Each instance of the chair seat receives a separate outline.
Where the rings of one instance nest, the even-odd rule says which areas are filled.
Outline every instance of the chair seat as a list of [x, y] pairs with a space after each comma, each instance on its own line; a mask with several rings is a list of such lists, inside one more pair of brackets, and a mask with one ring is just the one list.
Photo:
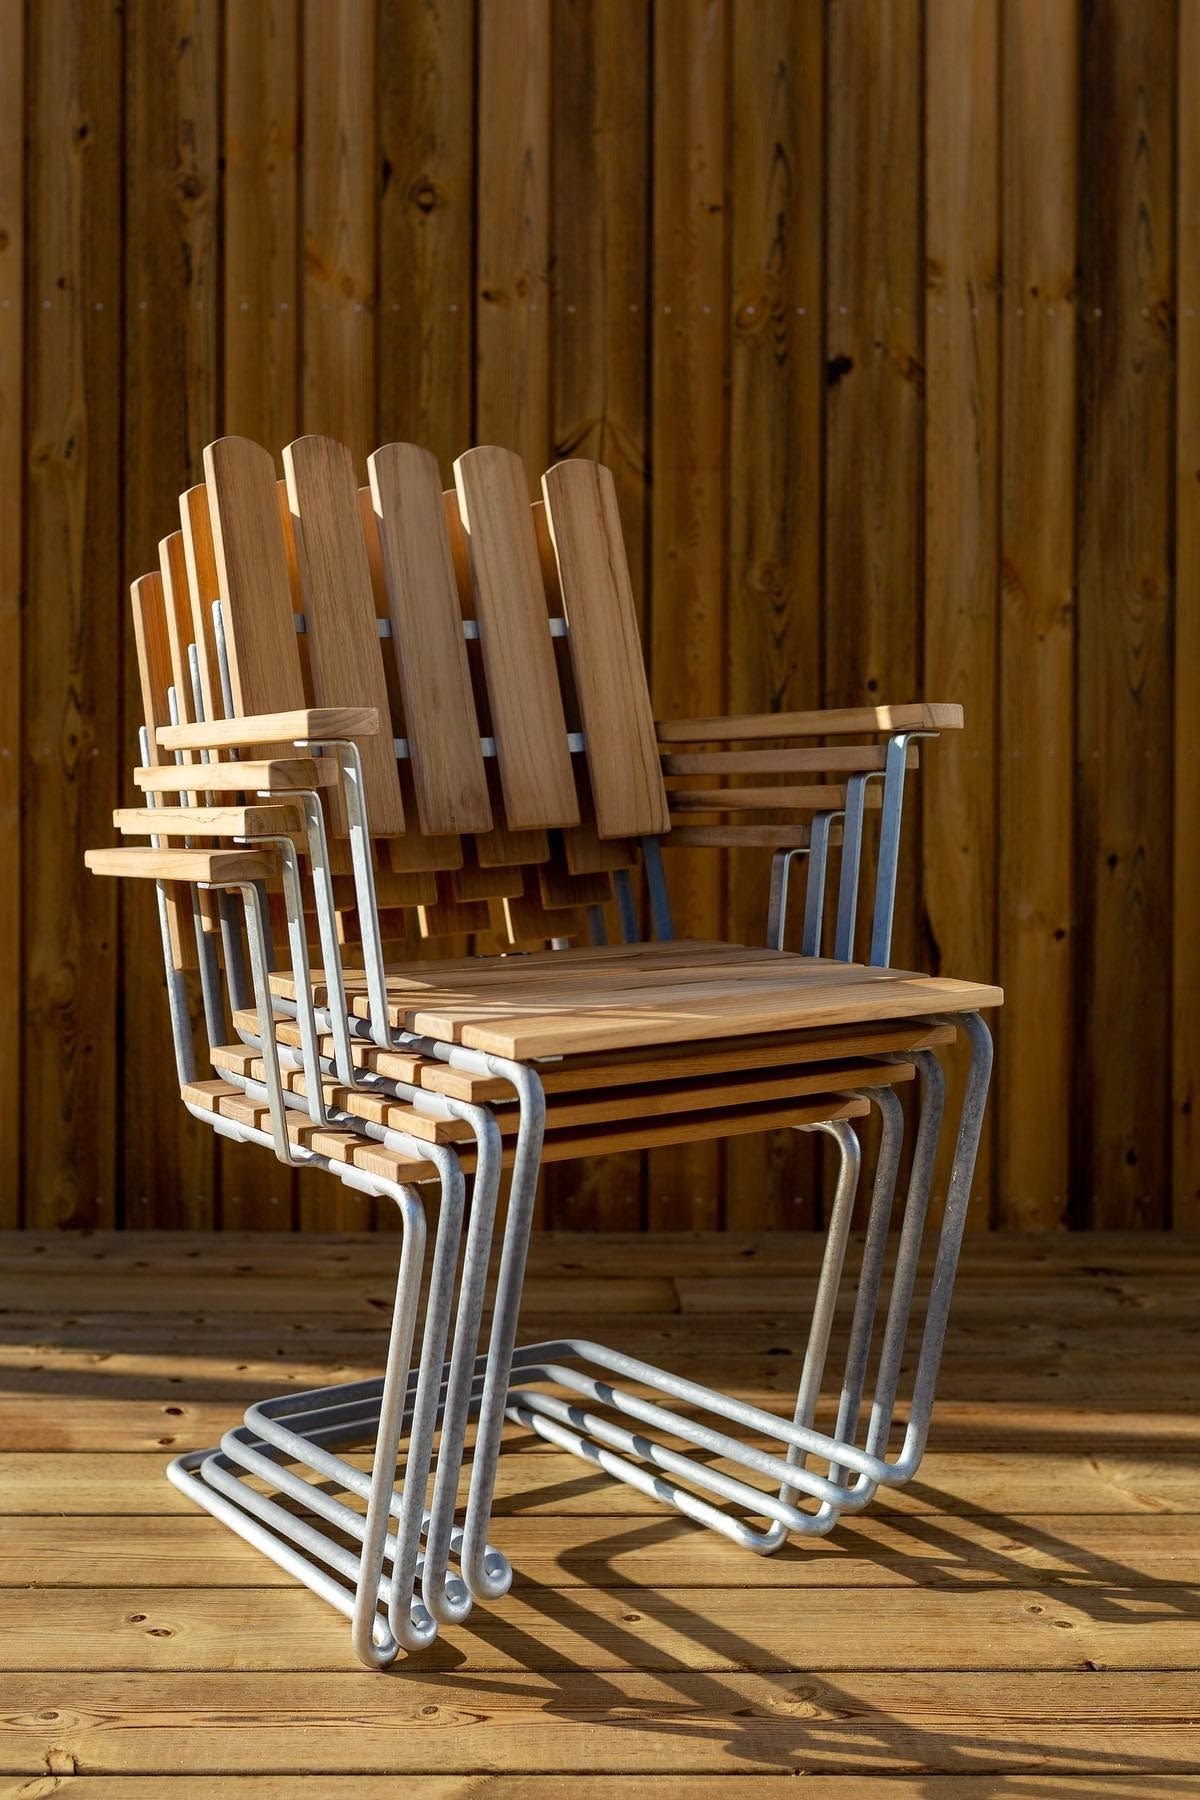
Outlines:
[[[732, 945], [682, 942], [407, 965], [388, 972], [389, 1022], [392, 1027], [520, 1061], [742, 1037], [746, 1034], [807, 1031], [985, 1009], [1002, 1003], [1002, 990], [989, 985]], [[359, 972], [347, 972], [347, 1000], [355, 1016], [369, 1016], [365, 985]], [[274, 975], [274, 993], [294, 1001], [296, 991], [288, 975]], [[316, 1004], [328, 1001], [320, 975], [313, 981]]]

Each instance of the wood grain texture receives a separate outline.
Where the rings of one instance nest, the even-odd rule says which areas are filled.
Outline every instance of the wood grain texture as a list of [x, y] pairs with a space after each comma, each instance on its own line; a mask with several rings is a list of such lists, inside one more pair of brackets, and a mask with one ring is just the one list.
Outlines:
[[89, 887], [78, 853], [85, 844], [104, 842], [130, 745], [120, 742], [121, 635], [114, 623], [122, 593], [119, 472], [115, 451], [120, 420], [120, 263], [121, 21], [116, 7], [58, 1], [29, 14], [30, 171], [28, 257], [30, 305], [26, 371], [29, 438], [23, 729], [23, 804], [38, 825], [22, 869], [25, 1218], [34, 1226], [113, 1223], [117, 1215], [118, 1096], [116, 1058], [117, 889]]
[[22, 0], [7, 0], [0, 12], [5, 52], [0, 64], [0, 841], [6, 848], [0, 859], [0, 1096], [0, 1228], [11, 1229], [20, 1223], [21, 1085], [21, 884], [22, 588], [25, 459], [24, 375], [25, 147], [25, 15]]
[[[1005, 9], [1003, 49], [1006, 104], [1003, 121], [1005, 306], [1003, 349], [1002, 527], [1000, 665], [1001, 768], [998, 799], [999, 977], [1038, 1000], [1014, 1009], [1006, 1020], [996, 1099], [998, 1223], [1027, 1228], [1065, 1223], [1070, 1198], [1070, 1136], [1061, 1126], [1070, 1103], [1074, 1004], [1074, 750], [1076, 605], [1076, 260], [1078, 172], [1073, 152], [1079, 125], [1078, 0], [1021, 0]], [[1048, 165], [1061, 169], [1061, 180], [1045, 180]]]
[[[299, 351], [304, 272], [301, 261], [300, 180], [302, 172], [300, 58], [301, 0], [265, 0], [265, 4], [225, 8], [223, 133], [225, 168], [222, 244], [223, 257], [222, 428], [278, 450], [299, 430], [302, 366]], [[223, 1140], [217, 1143], [220, 1219], [227, 1228], [266, 1228], [290, 1224], [294, 1215], [292, 1192], [312, 1178], [291, 1176], [274, 1158], [262, 1157], [254, 1147]]]
[[[718, 713], [725, 708], [724, 607], [726, 388], [728, 338], [724, 300], [728, 257], [726, 149], [730, 15], [724, 0], [703, 0], [684, 9], [658, 8], [654, 19], [653, 215], [651, 397], [652, 534], [649, 590], [654, 599], [648, 645], [654, 706], [659, 717]], [[652, 1228], [712, 1226], [720, 1219], [720, 1152], [706, 1149], [693, 1155], [653, 1158], [649, 1166], [648, 1221]], [[677, 932], [718, 936], [723, 922], [723, 872], [719, 855], [683, 852], [673, 861]]]
[[[1093, 1242], [1003, 1239], [968, 1245], [952, 1317], [953, 1349], [921, 1481], [795, 1554], [758, 1559], [666, 1516], [658, 1503], [513, 1436], [502, 1462], [495, 1536], [518, 1571], [512, 1593], [446, 1635], [443, 1649], [389, 1685], [350, 1664], [345, 1622], [165, 1484], [165, 1455], [211, 1443], [285, 1362], [306, 1381], [368, 1374], [390, 1279], [376, 1239], [158, 1238], [5, 1242], [4, 1302], [15, 1331], [3, 1351], [0, 1572], [8, 1621], [3, 1660], [13, 1666], [36, 1635], [40, 1668], [7, 1667], [0, 1739], [11, 1793], [69, 1788], [78, 1767], [101, 1800], [206, 1800], [215, 1786], [241, 1800], [355, 1800], [366, 1788], [391, 1800], [478, 1800], [560, 1800], [566, 1784], [582, 1796], [776, 1800], [990, 1800], [998, 1788], [1023, 1800], [1178, 1800], [1197, 1791], [1195, 1585], [1200, 1548], [1194, 1498], [1195, 1395], [1149, 1416], [1133, 1383], [1095, 1438], [1096, 1371], [1108, 1382], [1114, 1329], [1185, 1375], [1195, 1250], [1108, 1237]], [[616, 1309], [625, 1341], [700, 1379], [719, 1373], [735, 1393], [783, 1412], [798, 1374], [793, 1313], [812, 1296], [821, 1239], [796, 1235], [647, 1238], [554, 1235], [532, 1247], [530, 1298], [588, 1335], [609, 1336]], [[1053, 1370], [1013, 1351], [1013, 1295], [1022, 1339], [1070, 1334]], [[298, 1299], [308, 1313], [302, 1362], [292, 1328]], [[822, 1633], [819, 1646], [795, 1631], [801, 1614]], [[1093, 1379], [1064, 1393], [1070, 1362]], [[1146, 1361], [1126, 1354], [1127, 1374], [1143, 1384]], [[734, 1334], [753, 1352], [729, 1357]]]
[[[81, 849], [106, 839], [141, 711], [123, 595], [169, 539], [182, 486], [188, 599], [209, 712], [222, 713], [209, 612], [218, 584], [195, 448], [223, 430], [279, 450], [304, 428], [344, 436], [356, 458], [391, 438], [428, 446], [442, 467], [480, 439], [521, 450], [531, 478], [563, 456], [592, 455], [612, 467], [640, 627], [653, 663], [668, 755], [872, 739], [885, 720], [819, 717], [822, 699], [908, 703], [967, 701], [911, 778], [899, 957], [956, 974], [1000, 977], [1010, 993], [995, 1086], [992, 1220], [1038, 1227], [1125, 1216], [1200, 1221], [1194, 935], [1198, 493], [1193, 0], [837, 0], [825, 8], [795, 0], [544, 0], [225, 4], [0, 0], [0, 1044], [0, 1093], [24, 1115], [15, 1133], [0, 1108], [0, 1217], [111, 1217], [126, 1129], [121, 1021], [165, 1044], [162, 993], [136, 984], [154, 933], [148, 894], [82, 884]], [[756, 847], [719, 825], [686, 827], [669, 870], [679, 907], [744, 940], [760, 938], [773, 826], [752, 826]], [[658, 1175], [663, 1217], [798, 1218], [791, 1196], [816, 1190], [763, 1144], [726, 1155], [727, 1191], [674, 1156]], [[417, 893], [446, 930], [456, 903], [428, 866], [462, 864], [461, 842], [409, 832], [384, 853], [398, 954], [418, 948]], [[267, 1156], [219, 1148], [225, 1222], [290, 1222], [292, 1178]], [[632, 1222], [644, 1213], [643, 1172], [613, 1165], [610, 1216], [603, 1169], [549, 1186], [554, 1217]], [[479, 839], [458, 888], [513, 887], [515, 868], [551, 858], [545, 832], [509, 830], [495, 783], [493, 830]], [[586, 816], [565, 841], [567, 870], [594, 874], [599, 840]], [[517, 907], [532, 944], [551, 920], [532, 872]], [[400, 770], [406, 811], [420, 818], [410, 771]], [[176, 610], [175, 676], [188, 624]], [[177, 1184], [159, 1172], [166, 1217]]]
[[1081, 412], [1077, 759], [1082, 990], [1087, 996], [1084, 1057], [1074, 1064], [1078, 1197], [1096, 1224], [1165, 1223], [1169, 1188], [1169, 1091], [1157, 1072], [1170, 1064], [1170, 988], [1165, 946], [1169, 941], [1171, 874], [1162, 850], [1170, 831], [1173, 401], [1173, 298], [1174, 13], [1164, 0], [1134, 6], [1088, 2], [1083, 19], [1080, 287], [1086, 353], [1081, 362]]
[[569, 651], [585, 740], [589, 780], [598, 831], [602, 837], [659, 836], [668, 828], [667, 801], [658, 756], [656, 733], [613, 478], [603, 465], [577, 458], [556, 465], [542, 477], [546, 519], [555, 556]]
[[[732, 326], [730, 411], [729, 580], [726, 632], [727, 704], [734, 713], [789, 711], [820, 706], [823, 379], [821, 266], [824, 240], [824, 25], [818, 9], [768, 0], [736, 0], [732, 14], [731, 175], [730, 271]], [[813, 1139], [792, 1133], [731, 1143], [726, 1152], [725, 1224], [739, 1229], [752, 1215], [765, 1226], [813, 1226], [820, 1214], [820, 1159]], [[765, 941], [768, 857], [744, 848], [728, 856], [726, 902], [729, 919], [749, 941]]]
[[295, 437], [298, 424], [298, 175], [300, 7], [297, 0], [262, 0], [262, 4], [227, 7], [224, 14], [223, 100], [224, 198], [222, 226], [223, 430], [243, 434], [277, 449]]
[[[914, 0], [863, 4], [838, 4], [829, 15], [828, 180], [837, 201], [830, 210], [826, 279], [826, 500], [825, 699], [835, 706], [910, 700], [916, 697], [921, 613], [919, 556], [924, 375], [920, 190], [913, 173], [921, 160], [921, 8]], [[896, 902], [894, 958], [902, 964], [916, 955], [917, 807], [909, 816]]]
[[[216, 429], [219, 40], [220, 9], [215, 0], [137, 0], [125, 10], [125, 159], [133, 174], [125, 182], [123, 557], [131, 573], [155, 564], [158, 536], [173, 517], [179, 492], [200, 478], [202, 447]], [[171, 1037], [159, 978], [161, 939], [154, 892], [139, 886], [122, 895], [122, 954], [126, 967], [144, 972], [141, 981], [127, 986], [123, 1006], [124, 1194], [131, 1223], [157, 1217], [165, 1225], [203, 1227], [214, 1221], [212, 1135], [185, 1114], [159, 1073], [172, 1062]], [[131, 743], [146, 716], [144, 687], [140, 700], [132, 635], [127, 631], [122, 742]], [[190, 903], [183, 894], [171, 908], [172, 938], [180, 945], [191, 931]], [[160, 594], [152, 607], [155, 633], [166, 632]], [[126, 800], [136, 797], [126, 775]], [[171, 723], [158, 709], [155, 724]]]
[[473, 204], [475, 9], [471, 0], [431, 0], [419, 6], [384, 6], [379, 12], [377, 88], [382, 189], [379, 200], [378, 439], [411, 441], [432, 451], [446, 477], [453, 461], [471, 442], [474, 217]]
[[360, 475], [376, 437], [375, 372], [377, 208], [375, 75], [376, 60], [376, 9], [372, 0], [341, 0], [333, 7], [320, 0], [302, 0], [304, 156], [302, 233], [303, 249], [302, 430], [331, 437], [349, 446]]
[[391, 647], [404, 706], [404, 722], [422, 831], [432, 834], [487, 830], [493, 822], [480, 744], [480, 729], [470, 680], [456, 577], [447, 535], [439, 470], [433, 454], [416, 445], [392, 443], [373, 452], [368, 465], [392, 631]]
[[579, 812], [533, 522], [527, 499], [528, 477], [519, 456], [491, 445], [465, 452], [453, 465], [460, 512], [466, 537], [491, 719], [508, 826], [517, 830], [578, 824]]
[[313, 696], [318, 707], [369, 707], [378, 714], [378, 729], [359, 743], [364, 795], [372, 832], [382, 838], [402, 833], [405, 825], [370, 571], [361, 523], [353, 459], [348, 449], [334, 440], [308, 435], [285, 447], [283, 458], [298, 567]]
[[[996, 969], [996, 891], [995, 831], [998, 622], [1000, 367], [999, 8], [995, 0], [928, 0], [925, 24], [925, 411], [923, 684], [927, 692], [951, 694], [964, 708], [965, 730], [949, 749], [933, 744], [917, 784], [922, 796], [921, 888], [927, 967], [989, 980]], [[993, 1139], [990, 1122], [980, 1150], [967, 1228], [987, 1228], [994, 1196]], [[934, 1178], [934, 1205], [942, 1203], [948, 1187], [953, 1153], [948, 1141]], [[952, 1058], [953, 1081], [965, 1079], [966, 1059]]]
[[551, 159], [551, 58], [552, 8], [549, 0], [512, 0], [502, 7], [484, 6], [478, 9], [478, 104], [477, 182], [475, 442], [504, 445], [523, 459], [531, 483], [551, 459], [549, 298]]
[[1172, 1119], [1172, 1226], [1188, 1230], [1200, 1229], [1200, 1010], [1192, 1001], [1200, 989], [1200, 942], [1191, 926], [1200, 878], [1200, 809], [1194, 801], [1200, 779], [1200, 125], [1190, 77], [1200, 58], [1200, 9], [1194, 0], [1180, 0], [1179, 24], [1176, 171], [1177, 338], [1175, 476], [1174, 812]]
[[[274, 457], [250, 440], [229, 436], [204, 448], [204, 465], [219, 591], [223, 603], [230, 678], [235, 714], [240, 718], [300, 711], [306, 704], [294, 624], [291, 587], [280, 523]], [[202, 727], [181, 728], [173, 747], [189, 747], [189, 731], [203, 735]], [[219, 727], [208, 741], [220, 742]]]

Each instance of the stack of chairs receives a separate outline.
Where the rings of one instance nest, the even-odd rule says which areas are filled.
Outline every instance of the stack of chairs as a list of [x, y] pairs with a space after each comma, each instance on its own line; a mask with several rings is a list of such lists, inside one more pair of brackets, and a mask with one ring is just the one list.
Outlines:
[[[135, 781], [146, 802], [113, 815], [125, 846], [88, 852], [93, 871], [155, 883], [181, 1097], [213, 1131], [396, 1204], [402, 1228], [394, 1310], [381, 1378], [262, 1400], [212, 1450], [175, 1459], [172, 1482], [347, 1615], [359, 1659], [382, 1667], [506, 1592], [514, 1573], [490, 1531], [506, 1419], [761, 1554], [796, 1534], [819, 1533], [917, 1470], [925, 1445], [990, 1073], [991, 1040], [980, 1013], [1002, 999], [996, 987], [888, 967], [904, 794], [920, 740], [961, 725], [959, 707], [931, 704], [655, 723], [611, 476], [592, 461], [563, 461], [544, 474], [534, 504], [521, 460], [496, 446], [467, 451], [444, 494], [436, 459], [415, 445], [387, 444], [369, 457], [366, 487], [343, 445], [305, 436], [274, 457], [243, 438], [212, 443], [154, 570], [131, 586], [145, 720]], [[838, 1166], [799, 1390], [785, 1419], [600, 1344], [571, 1338], [517, 1348], [520, 1300], [538, 1175], [544, 1163], [785, 1129], [831, 1138]], [[772, 851], [768, 946], [675, 940], [663, 852], [678, 847]], [[947, 1199], [935, 1233], [929, 1202], [947, 1095], [941, 1051], [963, 1033], [971, 1046]], [[880, 1122], [861, 1256], [846, 1260], [863, 1160], [856, 1125], [874, 1108]], [[786, 951], [789, 876], [796, 857], [808, 861], [799, 950]], [[845, 1356], [830, 1368], [838, 1305], [850, 1310]], [[927, 1236], [934, 1240], [932, 1279], [923, 1298], [917, 1270]], [[495, 1247], [500, 1261], [485, 1341], [483, 1298]], [[900, 1090], [919, 1090], [909, 1150]], [[833, 1424], [815, 1423], [823, 1387], [837, 1396]], [[192, 985], [202, 995], [203, 1049], [192, 1026]], [[909, 1373], [905, 1431], [892, 1428]], [[653, 935], [639, 932], [643, 890]]]

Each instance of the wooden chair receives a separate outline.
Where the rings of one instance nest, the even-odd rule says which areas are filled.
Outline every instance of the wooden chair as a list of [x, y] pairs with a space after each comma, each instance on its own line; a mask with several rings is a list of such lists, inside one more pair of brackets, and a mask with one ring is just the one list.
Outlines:
[[[178, 1459], [171, 1479], [352, 1617], [358, 1655], [381, 1664], [506, 1590], [512, 1571], [486, 1538], [505, 1416], [758, 1551], [831, 1524], [916, 1468], [924, 1446], [990, 1070], [990, 1039], [978, 1013], [1001, 1000], [996, 988], [888, 968], [904, 788], [918, 739], [961, 724], [959, 708], [937, 704], [654, 724], [610, 475], [588, 461], [557, 464], [533, 504], [520, 460], [492, 446], [467, 452], [446, 495], [433, 458], [413, 445], [387, 445], [371, 456], [366, 490], [340, 444], [308, 437], [287, 447], [281, 483], [270, 454], [243, 440], [223, 439], [205, 451], [205, 484], [181, 498], [181, 530], [163, 540], [160, 570], [133, 584], [146, 725], [137, 782], [149, 806], [117, 812], [117, 828], [151, 846], [88, 853], [91, 868], [156, 881], [182, 1099], [214, 1129], [396, 1200], [406, 1232], [384, 1380], [260, 1404], [214, 1453]], [[838, 1145], [839, 1174], [799, 1395], [791, 1424], [594, 1344], [568, 1341], [513, 1350], [534, 1192], [541, 1163], [781, 1128], [822, 1131]], [[663, 847], [772, 849], [769, 947], [673, 941]], [[944, 1103], [939, 1049], [963, 1029], [973, 1051], [904, 1446], [887, 1455]], [[814, 1427], [860, 1170], [853, 1121], [876, 1105], [884, 1122], [834, 1429]], [[922, 1101], [889, 1300], [879, 1301], [903, 1135], [897, 1085], [919, 1074]], [[490, 1340], [476, 1353], [501, 1167], [512, 1171]], [[801, 954], [784, 952], [788, 871], [796, 855], [809, 857]], [[865, 848], [874, 822], [876, 874], [868, 963], [854, 963]], [[187, 1009], [186, 969], [198, 968], [213, 1078], [198, 1077]], [[468, 1418], [478, 1420], [464, 1528], [456, 1534], [454, 1512]], [[440, 1183], [438, 1228], [427, 1278], [419, 1185]], [[643, 1425], [735, 1463], [735, 1476], [649, 1438]], [[615, 1375], [709, 1414], [705, 1425], [615, 1384]], [[832, 848], [840, 848], [832, 957], [822, 957]], [[365, 1518], [296, 1472], [297, 1466], [367, 1501]], [[248, 1474], [309, 1505], [319, 1526], [248, 1484]], [[641, 942], [634, 898], [644, 874], [656, 936]], [[338, 1450], [373, 1437], [374, 1471], [364, 1476]], [[454, 1287], [467, 1176], [474, 1188], [461, 1283]], [[869, 1357], [880, 1344], [870, 1421], [858, 1442]], [[773, 1437], [782, 1454], [747, 1446], [727, 1426]], [[401, 957], [397, 951], [453, 949], [469, 933], [477, 953]], [[430, 1294], [415, 1368], [412, 1349], [422, 1282]], [[406, 1480], [393, 1491], [401, 1437]]]

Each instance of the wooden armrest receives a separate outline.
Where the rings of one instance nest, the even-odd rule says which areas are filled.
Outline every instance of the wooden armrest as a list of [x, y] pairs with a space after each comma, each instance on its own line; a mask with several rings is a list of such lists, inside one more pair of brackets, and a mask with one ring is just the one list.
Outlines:
[[304, 810], [300, 802], [243, 806], [194, 807], [170, 806], [119, 808], [113, 812], [113, 823], [123, 835], [144, 836], [179, 836], [247, 838], [303, 834], [305, 830]]
[[294, 792], [337, 785], [341, 775], [335, 758], [327, 757], [255, 760], [146, 766], [135, 768], [133, 774], [135, 785], [144, 792], [176, 793], [183, 792], [235, 793]]
[[888, 735], [901, 731], [937, 731], [963, 728], [963, 707], [952, 703], [913, 703], [905, 705], [834, 709], [796, 713], [775, 713], [656, 722], [659, 744], [688, 743], [712, 743], [879, 733]]
[[227, 850], [213, 851], [173, 848], [111, 848], [90, 850], [85, 853], [84, 863], [94, 874], [158, 880], [178, 880], [226, 886], [267, 879], [276, 873], [278, 859], [273, 852], [262, 850]]
[[155, 736], [160, 746], [172, 750], [235, 748], [274, 743], [350, 739], [375, 735], [379, 729], [379, 715], [375, 708], [328, 707], [297, 710], [283, 713], [159, 727]]

